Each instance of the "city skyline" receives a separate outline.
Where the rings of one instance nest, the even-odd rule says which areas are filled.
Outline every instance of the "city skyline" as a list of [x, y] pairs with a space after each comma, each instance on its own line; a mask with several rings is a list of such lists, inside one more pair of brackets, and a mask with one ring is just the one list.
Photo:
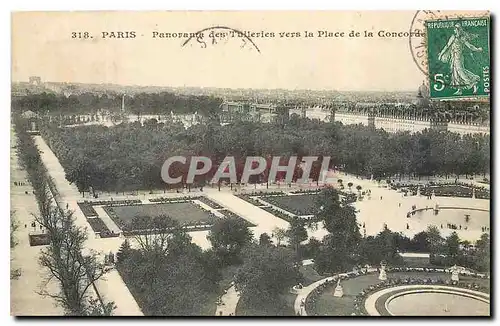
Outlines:
[[76, 82], [60, 81], [44, 80], [43, 76], [30, 75], [26, 80], [12, 80], [11, 83], [16, 84], [29, 83], [29, 77], [41, 77], [41, 84], [57, 84], [80, 85], [93, 85], [114, 86], [132, 88], [132, 87], [145, 88], [154, 88], [175, 89], [184, 88], [188, 89], [193, 88], [223, 90], [225, 89], [236, 90], [272, 91], [296, 91], [333, 92], [362, 93], [418, 93], [418, 88], [422, 83], [415, 85], [414, 89], [386, 90], [372, 90], [368, 89], [364, 90], [348, 89], [343, 90], [322, 88], [324, 89], [298, 88], [263, 88], [241, 87], [226, 87], [204, 86], [183, 85], [181, 86], [166, 85], [146, 84], [131, 84], [109, 83], [96, 83]]

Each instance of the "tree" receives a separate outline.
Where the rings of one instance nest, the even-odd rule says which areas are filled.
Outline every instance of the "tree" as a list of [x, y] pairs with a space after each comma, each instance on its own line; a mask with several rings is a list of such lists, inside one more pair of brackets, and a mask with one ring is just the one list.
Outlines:
[[207, 237], [211, 243], [214, 251], [224, 264], [229, 264], [233, 262], [237, 259], [243, 247], [251, 242], [253, 235], [252, 231], [239, 219], [228, 218], [228, 219], [219, 220], [213, 225]]
[[273, 229], [274, 237], [276, 237], [277, 241], [277, 246], [279, 246], [281, 245], [281, 241], [285, 239], [287, 236], [287, 234], [286, 229], [281, 228], [277, 227]]
[[323, 244], [319, 254], [316, 259], [316, 264], [321, 271], [339, 271], [344, 270], [359, 260], [358, 253], [358, 248], [361, 238], [354, 208], [344, 201], [341, 203], [338, 191], [330, 187], [325, 189], [319, 194], [315, 205], [317, 212], [311, 222], [317, 222], [322, 221], [329, 234], [323, 240]]
[[301, 281], [301, 277], [298, 264], [296, 264], [293, 253], [288, 249], [280, 247], [268, 246], [249, 246], [244, 252], [244, 261], [242, 265], [235, 276], [235, 281], [236, 289], [240, 292], [242, 297], [253, 306], [261, 308], [280, 300], [280, 295], [284, 294], [294, 285]]
[[427, 241], [429, 245], [429, 248], [431, 255], [435, 255], [439, 253], [442, 249], [444, 241], [440, 234], [439, 230], [436, 226], [432, 225], [429, 225], [426, 231], [427, 235]]
[[103, 304], [97, 299], [89, 298], [88, 303], [87, 316], [112, 316], [113, 312], [117, 307], [114, 302], [108, 302], [104, 304]]
[[168, 249], [168, 244], [169, 240], [172, 236], [172, 231], [178, 227], [178, 222], [167, 216], [161, 215], [153, 218], [146, 216], [136, 216], [132, 221], [129, 227], [132, 230], [141, 230], [141, 232], [133, 236], [143, 251], [154, 253], [161, 255], [165, 255]]
[[259, 238], [259, 244], [265, 246], [267, 246], [272, 245], [272, 241], [270, 236], [266, 233], [262, 233]]
[[316, 258], [320, 251], [322, 243], [317, 239], [313, 237], [314, 238], [310, 238], [308, 243], [304, 246], [304, 256], [308, 258]]
[[398, 265], [402, 263], [402, 258], [397, 251], [408, 245], [409, 239], [396, 232], [393, 232], [387, 228], [385, 228], [374, 237], [369, 236], [361, 240], [360, 251], [361, 259], [363, 263], [367, 262], [373, 265], [379, 264], [383, 260], [392, 265]]
[[298, 252], [298, 249], [301, 242], [307, 240], [308, 236], [307, 231], [305, 227], [306, 224], [304, 220], [298, 217], [291, 220], [290, 223], [289, 227], [286, 232], [286, 236], [287, 236], [289, 240], [291, 245], [294, 246], [296, 252]]
[[422, 231], [414, 235], [413, 239], [412, 240], [412, 250], [416, 251], [417, 252], [430, 252], [430, 244], [428, 239], [428, 235], [426, 231]]
[[[188, 246], [175, 247], [183, 252], [168, 250], [164, 256], [149, 251], [131, 249], [130, 253], [117, 267], [120, 274], [129, 289], [139, 303], [144, 314], [148, 316], [171, 316], [204, 315], [208, 314], [213, 315], [213, 311], [207, 311], [207, 306], [211, 306], [218, 289], [217, 283], [220, 279], [220, 272], [213, 262], [217, 260], [212, 250], [204, 252], [196, 245], [191, 242]], [[158, 256], [151, 259], [151, 255]]]
[[[54, 279], [58, 280], [61, 290], [57, 293], [50, 293], [44, 289], [38, 293], [42, 295], [51, 297], [63, 307], [68, 315], [79, 316], [89, 314], [96, 309], [90, 305], [92, 299], [89, 294], [88, 290], [96, 281], [103, 277], [105, 273], [104, 264], [100, 261], [96, 252], [90, 251], [86, 254], [82, 254], [87, 236], [84, 230], [74, 224], [74, 219], [71, 212], [61, 210], [57, 208], [48, 209], [48, 215], [42, 216], [35, 216], [36, 221], [47, 229], [50, 241], [50, 245], [42, 250], [39, 258], [39, 262], [41, 266], [48, 269], [49, 275], [45, 284]], [[107, 304], [105, 310], [109, 308]]]
[[446, 238], [445, 243], [445, 247], [446, 253], [449, 259], [451, 264], [457, 264], [460, 253], [460, 240], [457, 233], [454, 231]]
[[126, 238], [120, 247], [116, 255], [117, 257], [117, 263], [122, 263], [126, 258], [130, 256], [132, 248], [131, 250], [130, 241], [127, 239]]
[[[84, 126], [70, 130], [60, 128], [58, 123], [49, 123], [41, 131], [43, 136], [50, 144], [67, 173], [68, 180], [76, 182], [80, 189], [87, 191], [89, 185], [98, 190], [121, 191], [128, 188], [132, 190], [140, 187], [161, 189], [165, 186], [160, 178], [153, 178], [167, 157], [178, 155], [188, 156], [197, 153], [215, 153], [218, 162], [228, 155], [242, 158], [249, 155], [268, 157], [267, 169], [260, 175], [267, 180], [272, 155], [280, 155], [284, 157], [312, 155], [319, 152], [334, 158], [334, 166], [341, 166], [344, 171], [360, 175], [372, 174], [378, 181], [392, 175], [420, 176], [442, 173], [446, 175], [457, 174], [485, 173], [489, 171], [490, 152], [489, 135], [462, 136], [454, 133], [440, 133], [436, 131], [388, 133], [382, 130], [371, 130], [367, 127], [348, 125], [344, 126], [302, 119], [296, 125], [284, 124], [278, 134], [266, 124], [247, 122], [222, 126], [214, 123], [220, 101], [192, 97], [188, 100], [175, 95], [143, 94], [131, 106], [142, 106], [143, 112], [152, 111], [156, 113], [187, 113], [194, 109], [190, 105], [208, 105], [211, 109], [197, 108], [205, 118], [207, 113], [211, 116], [195, 128], [186, 128], [180, 123], [169, 122], [157, 124], [148, 123], [142, 128], [139, 123], [124, 123], [111, 129], [100, 126]], [[88, 106], [93, 101], [74, 95], [73, 99], [34, 95], [21, 100], [24, 106], [37, 106], [43, 103], [66, 103], [64, 107]], [[97, 100], [104, 106], [119, 107], [120, 97]], [[314, 162], [310, 174], [313, 180], [318, 180], [321, 163], [320, 159]], [[25, 128], [21, 125], [28, 121], [19, 121], [19, 129]], [[34, 151], [29, 151], [27, 156], [34, 158]], [[29, 137], [23, 137], [26, 145], [30, 142]], [[199, 176], [196, 181], [203, 181], [206, 176]], [[338, 182], [339, 187], [343, 188], [343, 182]], [[29, 102], [27, 98], [31, 98], [36, 102]], [[130, 153], [141, 153], [141, 155], [130, 155]], [[382, 112], [390, 109], [377, 109]], [[167, 112], [161, 112], [168, 106]], [[464, 148], [473, 149], [467, 152]]]
[[483, 271], [490, 272], [490, 261], [491, 257], [490, 248], [491, 243], [490, 242], [490, 237], [488, 233], [483, 233], [480, 238], [480, 239], [476, 241], [475, 249], [476, 247], [475, 264], [477, 270]]

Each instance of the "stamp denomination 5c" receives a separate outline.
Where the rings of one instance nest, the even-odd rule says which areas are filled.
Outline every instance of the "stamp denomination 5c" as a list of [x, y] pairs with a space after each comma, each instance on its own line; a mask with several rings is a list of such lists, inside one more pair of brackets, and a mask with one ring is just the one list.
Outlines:
[[446, 98], [490, 96], [490, 67], [489, 34], [490, 23], [489, 18], [462, 18], [458, 19], [426, 21], [428, 66], [430, 87], [430, 97], [435, 98]]

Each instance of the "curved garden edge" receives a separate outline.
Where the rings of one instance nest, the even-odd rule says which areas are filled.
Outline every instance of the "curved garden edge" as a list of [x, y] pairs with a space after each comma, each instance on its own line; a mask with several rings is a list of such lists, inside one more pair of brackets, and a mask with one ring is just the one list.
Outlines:
[[[300, 290], [294, 303], [294, 311], [297, 316], [308, 316], [305, 306], [306, 301], [308, 297], [316, 288], [320, 286], [326, 282], [335, 281], [339, 278], [349, 278], [352, 272], [348, 272], [346, 273], [341, 273], [321, 279], [305, 287]], [[425, 270], [442, 272], [445, 273], [449, 272], [449, 268], [432, 268], [404, 267], [402, 268], [388, 268], [386, 272], [399, 271], [425, 271]], [[460, 275], [471, 275], [476, 276], [481, 278], [488, 277], [485, 273], [460, 273]], [[368, 267], [365, 273], [367, 274], [379, 271], [379, 269], [374, 267]]]
[[[376, 306], [376, 301], [383, 295], [404, 290], [408, 290], [396, 295], [403, 295], [407, 293], [412, 293], [419, 290], [425, 290], [429, 289], [434, 290], [443, 291], [443, 293], [454, 293], [459, 294], [463, 293], [483, 298], [485, 297], [489, 297], [489, 295], [482, 292], [468, 289], [447, 286], [439, 285], [405, 285], [393, 287], [386, 288], [376, 292], [368, 296], [365, 301], [365, 309], [370, 316], [381, 316], [381, 314], [378, 310]], [[388, 298], [387, 302], [391, 301]]]
[[[340, 274], [333, 275], [317, 281], [305, 287], [300, 290], [294, 303], [294, 310], [296, 315], [303, 316], [308, 316], [305, 308], [305, 303], [309, 294], [322, 284], [326, 282], [337, 280], [340, 277], [349, 277], [349, 273], [338, 273]], [[379, 269], [371, 267], [367, 269], [367, 273], [375, 272]]]

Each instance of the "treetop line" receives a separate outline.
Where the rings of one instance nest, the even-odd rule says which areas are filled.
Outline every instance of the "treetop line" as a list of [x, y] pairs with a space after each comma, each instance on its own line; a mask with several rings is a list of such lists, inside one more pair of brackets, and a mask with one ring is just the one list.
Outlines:
[[[287, 159], [279, 156], [267, 159], [263, 157], [253, 156], [246, 158], [240, 180], [241, 183], [248, 183], [250, 176], [257, 176], [265, 172], [265, 179], [270, 180], [275, 180], [277, 176], [278, 172], [285, 172], [284, 176], [285, 182], [290, 183], [296, 175], [296, 169], [300, 168], [300, 178], [296, 178], [296, 183], [308, 183], [311, 175], [313, 166], [317, 169], [319, 166], [313, 164], [318, 161], [318, 156], [304, 156], [299, 163], [296, 155], [292, 156]], [[229, 178], [231, 183], [237, 183], [237, 171], [234, 156], [226, 156], [215, 172], [216, 173], [212, 173], [213, 161], [209, 157], [201, 156], [193, 156], [190, 160], [189, 167], [187, 172], [186, 183], [193, 183], [195, 176], [207, 176], [214, 175], [210, 183], [217, 183], [223, 178]], [[164, 182], [168, 184], [176, 184], [182, 181], [182, 176], [172, 177], [170, 173], [170, 168], [173, 163], [178, 162], [186, 164], [187, 158], [183, 156], [175, 156], [167, 159], [162, 167], [161, 176]], [[326, 175], [331, 157], [325, 156], [322, 160], [319, 175], [319, 179], [328, 182]], [[280, 165], [283, 158], [287, 163], [287, 166]], [[271, 160], [271, 164], [269, 166], [269, 160]]]

